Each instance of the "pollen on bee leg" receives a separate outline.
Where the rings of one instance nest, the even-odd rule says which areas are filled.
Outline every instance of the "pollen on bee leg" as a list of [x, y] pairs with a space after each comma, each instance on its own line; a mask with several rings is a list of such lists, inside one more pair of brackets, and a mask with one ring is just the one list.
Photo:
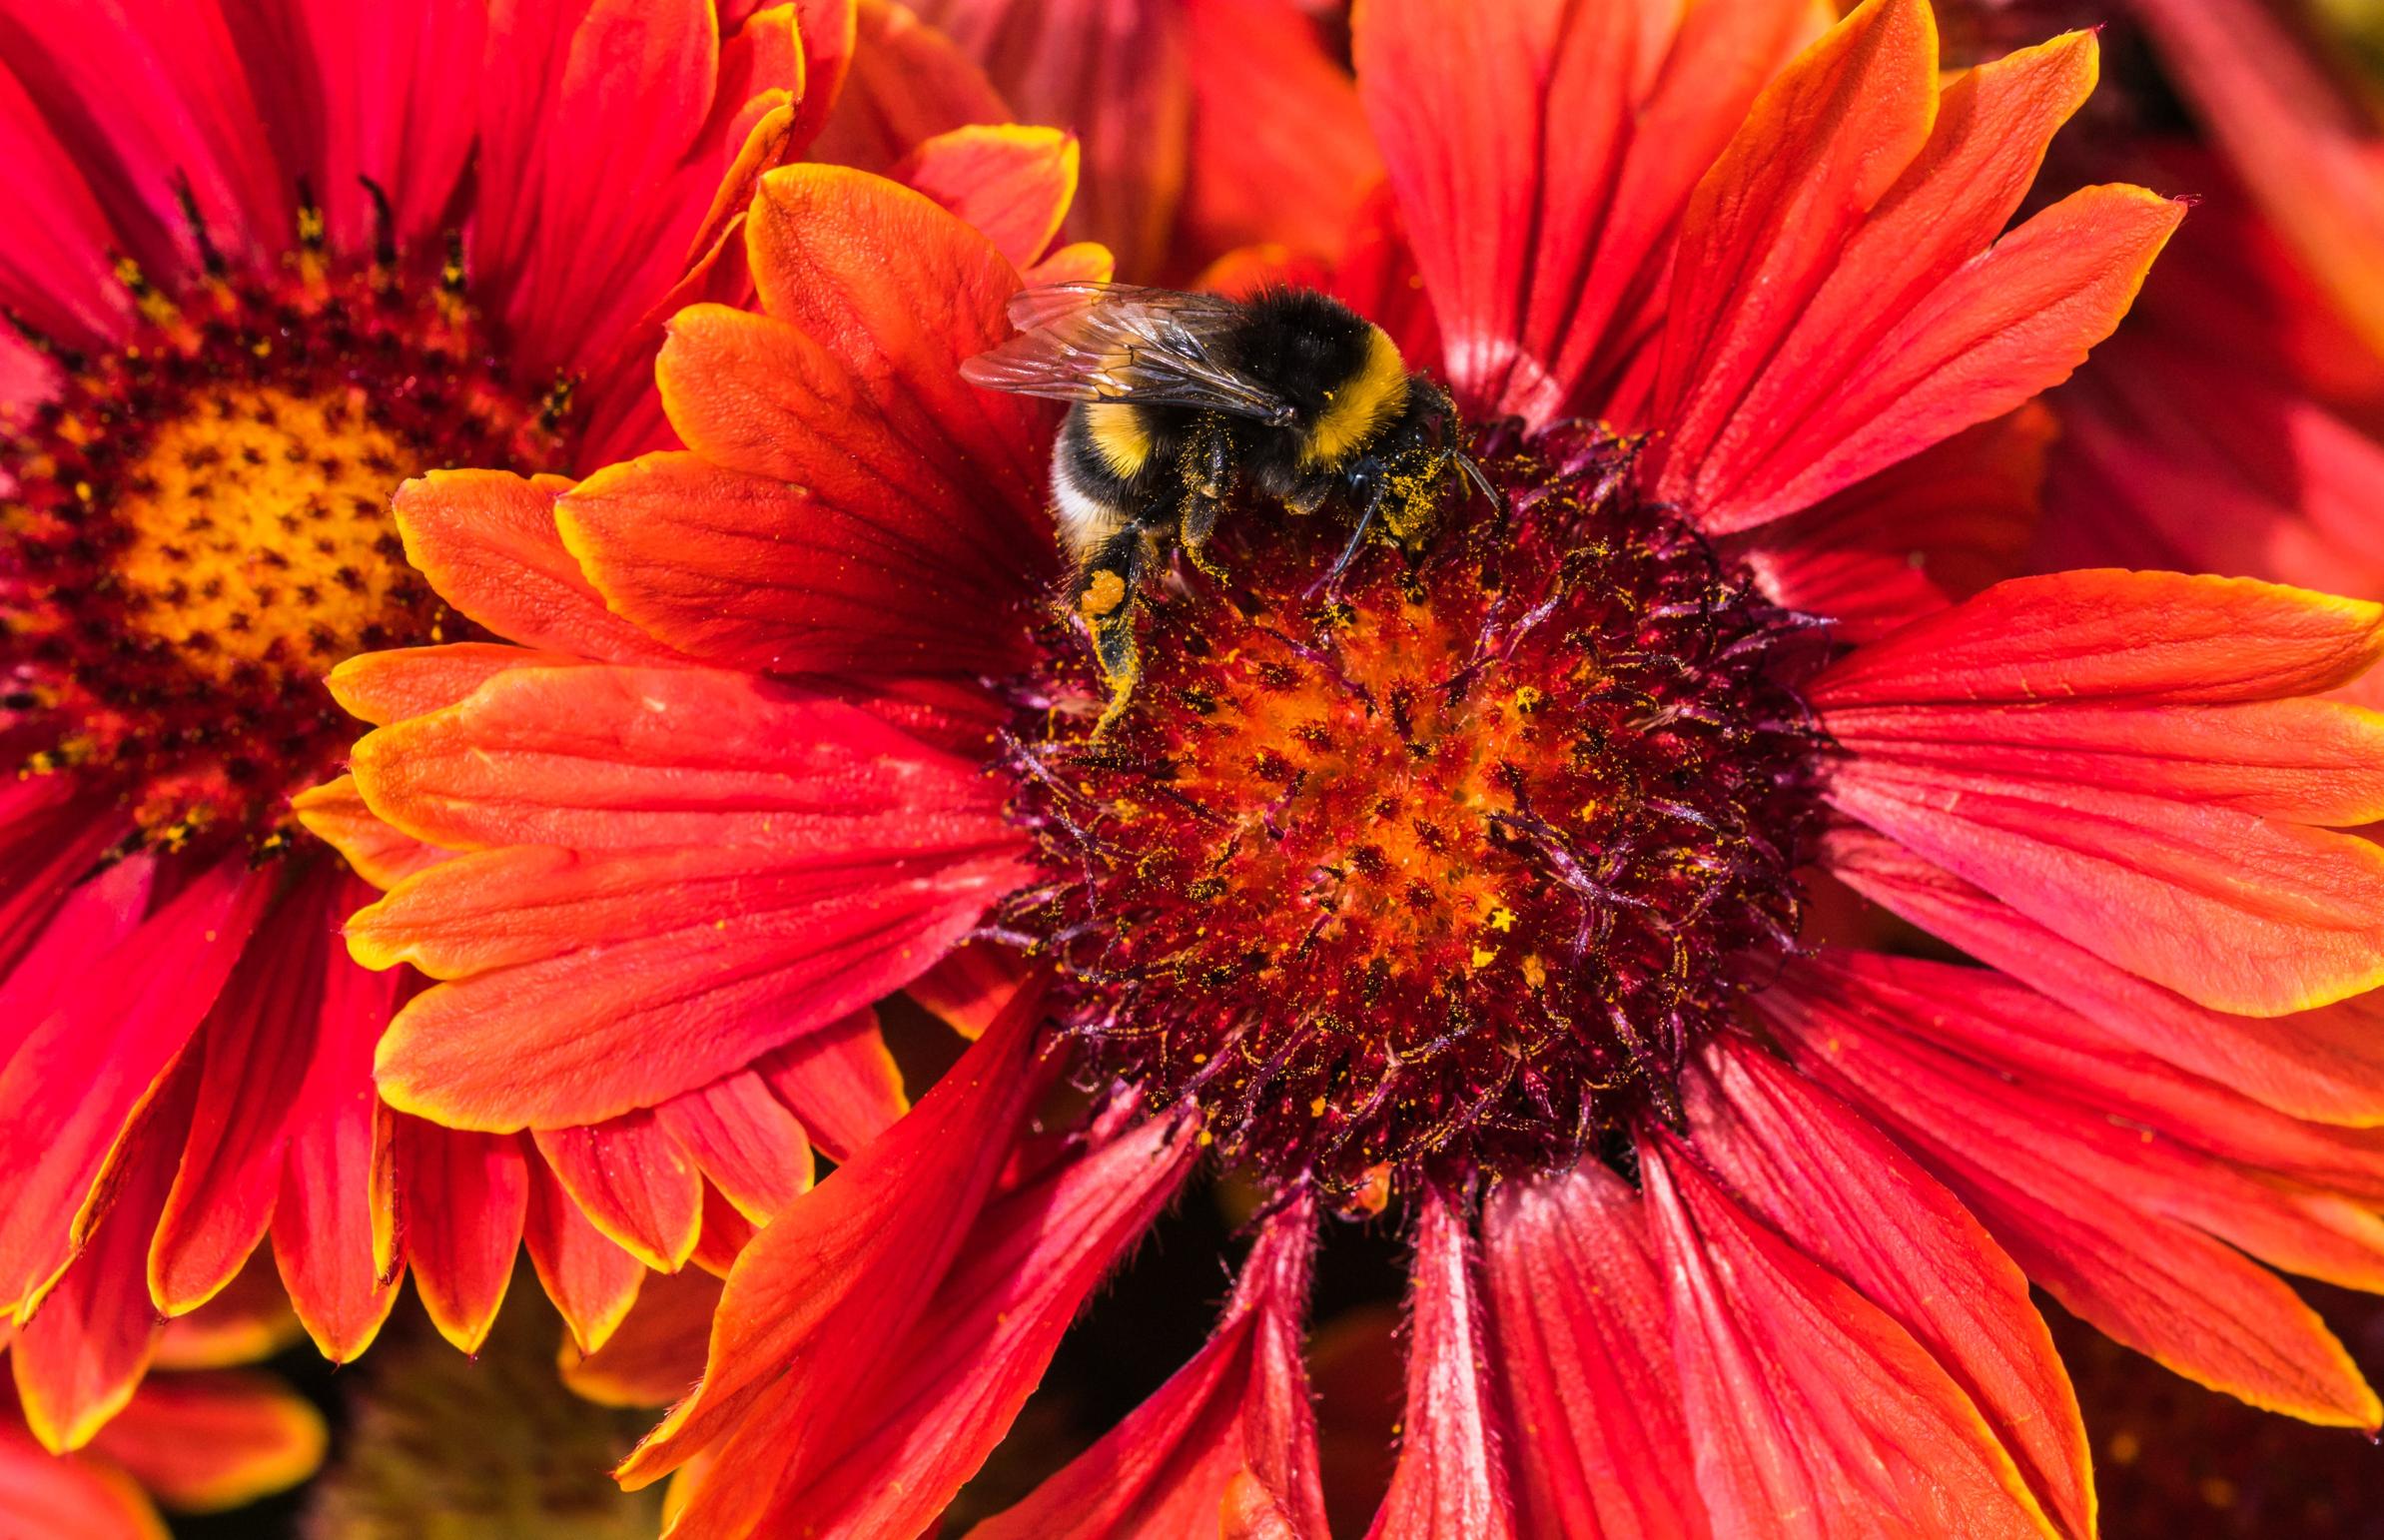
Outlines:
[[1113, 571], [1104, 570], [1093, 573], [1078, 602], [1078, 612], [1089, 619], [1106, 617], [1116, 610], [1126, 597], [1127, 587], [1124, 577]]

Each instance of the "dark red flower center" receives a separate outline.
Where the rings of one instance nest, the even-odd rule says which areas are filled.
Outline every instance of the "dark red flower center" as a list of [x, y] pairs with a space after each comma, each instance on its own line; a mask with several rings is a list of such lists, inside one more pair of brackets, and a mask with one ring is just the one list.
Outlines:
[[1311, 593], [1342, 532], [1330, 523], [1247, 509], [1215, 545], [1225, 580], [1188, 573], [1152, 599], [1142, 630], [1146, 673], [1130, 712], [1107, 739], [1092, 739], [1082, 641], [1058, 634], [1016, 736], [1017, 813], [1036, 833], [1050, 882], [1017, 900], [1004, 923], [1057, 961], [1071, 982], [1070, 1026], [1159, 1103], [1194, 1096], [1216, 1148], [1279, 1181], [1312, 1178], [1332, 1192], [1566, 1164], [1646, 1112], [1667, 1113], [1685, 1054], [1724, 1021], [1741, 986], [1795, 943], [1799, 898], [1791, 873], [1816, 814], [1817, 732], [1788, 678], [1813, 654], [1805, 620], [1766, 602], [1682, 521], [1633, 492], [1629, 447], [1587, 427], [1564, 427], [1487, 457], [1510, 509], [1453, 503], [1419, 559], [1369, 549], [1336, 595]]
[[25, 771], [72, 774], [115, 788], [131, 807], [141, 840], [172, 847], [246, 840], [267, 848], [288, 837], [287, 796], [327, 773], [352, 727], [320, 682], [327, 669], [358, 651], [441, 639], [453, 623], [405, 558], [390, 513], [390, 494], [404, 476], [449, 465], [542, 466], [555, 455], [557, 402], [527, 399], [507, 382], [451, 259], [443, 273], [394, 259], [345, 257], [305, 240], [274, 270], [241, 274], [215, 264], [170, 295], [127, 265], [119, 269], [140, 317], [119, 347], [101, 357], [56, 356], [63, 385], [24, 421], [0, 428], [0, 579], [9, 679], [0, 728]]

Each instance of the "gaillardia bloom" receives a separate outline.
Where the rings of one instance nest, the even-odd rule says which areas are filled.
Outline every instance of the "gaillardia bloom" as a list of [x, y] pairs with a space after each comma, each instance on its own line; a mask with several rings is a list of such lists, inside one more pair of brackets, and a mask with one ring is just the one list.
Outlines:
[[[223, 1288], [267, 1235], [299, 1315], [326, 1354], [347, 1359], [370, 1342], [408, 1263], [441, 1326], [469, 1346], [497, 1307], [523, 1230], [558, 1296], [632, 1289], [640, 1267], [589, 1229], [540, 1164], [514, 1147], [388, 1116], [369, 1079], [373, 1046], [408, 984], [354, 966], [338, 941], [338, 922], [363, 896], [334, 853], [298, 825], [292, 796], [336, 772], [349, 734], [320, 677], [355, 649], [469, 634], [409, 566], [386, 499], [403, 475], [455, 463], [556, 470], [669, 442], [651, 391], [652, 309], [718, 247], [760, 168], [795, 154], [823, 113], [851, 35], [850, 13], [752, 5], [459, 3], [392, 8], [319, 0], [231, 8], [204, 1], [102, 8], [0, 4], [0, 178], [18, 226], [0, 268], [0, 627], [7, 671], [0, 730], [17, 773], [0, 802], [0, 993], [9, 1001], [0, 1060], [0, 1302], [19, 1322], [10, 1355], [28, 1423], [52, 1448], [80, 1445], [133, 1391], [158, 1326]], [[310, 802], [331, 823], [354, 797], [335, 786]]]
[[[679, 449], [603, 469], [563, 493], [501, 474], [430, 475], [397, 501], [421, 536], [499, 515], [560, 605], [509, 648], [393, 650], [344, 665], [333, 684], [370, 721], [353, 774], [388, 835], [451, 852], [351, 922], [357, 954], [445, 980], [405, 1006], [377, 1061], [383, 1096], [415, 1115], [489, 1132], [642, 1116], [907, 988], [978, 1039], [913, 1110], [768, 1224], [728, 1274], [701, 1382], [622, 1469], [633, 1485], [685, 1468], [678, 1533], [920, 1533], [1004, 1434], [1088, 1292], [1210, 1155], [1271, 1194], [1211, 1342], [1128, 1421], [982, 1534], [1323, 1534], [1298, 1335], [1319, 1215], [1401, 1207], [1414, 1227], [1407, 1414], [1379, 1534], [2089, 1534], [2094, 1502], [2076, 1408], [2026, 1283], [2188, 1375], [2298, 1416], [2375, 1427], [2377, 1399], [2269, 1264], [2369, 1287], [2384, 1283], [2384, 1051], [2360, 994], [2384, 981], [2384, 855], [2342, 829], [2384, 815], [2384, 722], [2316, 698], [2384, 655], [2384, 608], [2240, 580], [2089, 570], [1969, 589], [1959, 557], [2011, 549], [2041, 435], [2027, 406], [2115, 326], [2181, 210], [2133, 186], [2089, 187], [2008, 230], [2051, 135], [2092, 88], [2095, 43], [2071, 34], [1942, 83], [1927, 0], [1872, 0], [1818, 37], [1802, 2], [1725, 0], [1673, 7], [1371, 0], [1356, 14], [1356, 67], [1406, 234], [1333, 282], [1454, 388], [1502, 505], [1450, 498], [1419, 550], [1369, 547], [1337, 586], [1321, 583], [1345, 529], [1245, 505], [1147, 602], [1134, 706], [1106, 737], [1084, 639], [1052, 616], [1051, 411], [962, 384], [1036, 256], [883, 179], [820, 166], [767, 173], [743, 230], [757, 305], [680, 311], [657, 369]], [[1902, 961], [1802, 935], [1804, 893], [1829, 875], [1987, 964]], [[1071, 1121], [1043, 1094], [1065, 1074], [1092, 1103]]]

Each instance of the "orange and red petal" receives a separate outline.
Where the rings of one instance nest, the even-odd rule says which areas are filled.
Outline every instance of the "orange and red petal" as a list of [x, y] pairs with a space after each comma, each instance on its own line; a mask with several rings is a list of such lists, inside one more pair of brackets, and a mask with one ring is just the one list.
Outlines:
[[[618, 1472], [627, 1484], [643, 1486], [731, 1434], [748, 1410], [799, 1366], [860, 1343], [880, 1354], [918, 1319], [985, 1201], [1030, 1095], [1039, 1083], [1032, 1055], [1042, 996], [1036, 991], [1021, 1000], [903, 1120], [770, 1224], [739, 1258], [723, 1296], [701, 1385], [645, 1439]], [[822, 1366], [819, 1391], [829, 1401], [849, 1393], [863, 1366], [838, 1359], [834, 1377]]]
[[1841, 1104], [1742, 1038], [1720, 1038], [1706, 1050], [1709, 1073], [1689, 1080], [1687, 1139], [1751, 1210], [1905, 1328], [1971, 1398], [2047, 1513], [2071, 1536], [2093, 1535], [2095, 1506], [2086, 1433], [2070, 1383], [2019, 1270], [1955, 1196], [1883, 1136]]
[[1801, 976], [1761, 997], [1766, 1018], [1798, 1063], [1917, 1154], [1950, 1185], [2036, 1283], [2105, 1332], [2204, 1384], [2312, 1421], [2375, 1427], [2381, 1409], [2342, 1347], [2282, 1280], [2234, 1247], [2242, 1246], [2289, 1264], [2331, 1270], [2357, 1242], [2334, 1216], [2279, 1201], [2279, 1191], [2170, 1138], [2120, 1128], [2099, 1107], [2038, 1089], [1914, 1037], [1929, 1013], [1964, 1012], [1992, 977], [1973, 974], [1934, 990], [1911, 966], [1857, 959]]
[[1521, 414], [1537, 424], [1570, 410], [1610, 413], [1618, 382], [1647, 343], [1659, 315], [1674, 226], [1696, 185], [1762, 86], [1806, 37], [1816, 8], [1799, 0], [1728, 0], [1696, 6], [1473, 5], [1458, 0], [1368, 0], [1355, 14], [1353, 42], [1359, 86], [1441, 327], [1448, 376], [1462, 405], [1478, 415]]
[[922, 22], [914, 8], [888, 0], [860, 0], [856, 8], [855, 52], [843, 90], [811, 150], [813, 159], [882, 173], [925, 139], [965, 125], [1010, 123], [1015, 116], [980, 68], [944, 31]]
[[563, 1382], [577, 1395], [603, 1405], [645, 1408], [665, 1407], [691, 1391], [702, 1374], [711, 1324], [721, 1296], [722, 1281], [701, 1268], [648, 1277], [626, 1317], [600, 1348], [588, 1353], [567, 1339], [560, 1350], [558, 1365]]
[[396, 1115], [395, 1159], [399, 1242], [417, 1294], [435, 1329], [462, 1352], [475, 1353], [485, 1339], [510, 1283], [525, 1227], [530, 1186], [529, 1165], [518, 1137], [449, 1130], [403, 1115]]
[[1484, 1363], [1484, 1324], [1471, 1244], [1462, 1214], [1449, 1196], [1435, 1188], [1424, 1195], [1416, 1225], [1405, 1409], [1402, 1419], [1400, 1453], [1389, 1488], [1368, 1532], [1382, 1540], [1424, 1540], [1443, 1535], [1498, 1537], [1516, 1534], [1494, 1391]]
[[309, 1116], [294, 1122], [287, 1146], [272, 1231], [274, 1257], [294, 1308], [320, 1351], [335, 1362], [349, 1362], [370, 1346], [395, 1303], [402, 1267], [384, 1263], [393, 1255], [395, 1217], [387, 1171], [394, 1155], [394, 1116], [373, 1093], [372, 1064], [375, 1029], [387, 1021], [393, 982], [352, 967], [343, 993], [357, 1011], [354, 1019], [340, 1020], [328, 1004], [326, 1042], [309, 1079]]
[[629, 1314], [649, 1269], [597, 1229], [576, 1205], [542, 1158], [527, 1159], [529, 1188], [523, 1235], [534, 1271], [583, 1353], [599, 1351]]
[[1299, 1350], [1315, 1219], [1310, 1204], [1290, 1204], [1266, 1220], [1215, 1333], [1197, 1355], [1113, 1430], [1018, 1504], [970, 1529], [969, 1540], [1034, 1540], [1053, 1535], [1085, 1537], [1204, 1533], [1222, 1523], [1223, 1532], [1320, 1540], [1327, 1535], [1313, 1417]]
[[1509, 1419], [1531, 1433], [1509, 1461], [1518, 1519], [1528, 1534], [1631, 1534], [1654, 1540], [1700, 1540], [1709, 1533], [1672, 1362], [1669, 1310], [1638, 1193], [1602, 1163], [1587, 1159], [1568, 1172], [1496, 1187], [1484, 1203], [1483, 1246], [1494, 1350]]
[[756, 1062], [754, 1069], [803, 1126], [807, 1139], [831, 1159], [845, 1162], [910, 1109], [900, 1070], [886, 1044], [874, 1011], [865, 1009], [773, 1051]]
[[703, 1179], [690, 1155], [657, 1124], [652, 1113], [639, 1110], [593, 1125], [536, 1131], [535, 1142], [557, 1181], [598, 1230], [648, 1267], [664, 1272], [677, 1271], [693, 1253], [702, 1221]]
[[771, 1534], [810, 1524], [832, 1533], [909, 1534], [928, 1528], [1006, 1434], [1041, 1379], [1063, 1334], [1093, 1292], [1173, 1198], [1200, 1151], [1185, 1120], [1159, 1117], [1118, 1133], [1099, 1127], [1082, 1147], [987, 1207], [955, 1254], [936, 1294], [889, 1356], [882, 1338], [836, 1329], [781, 1382], [768, 1410], [758, 1408], [726, 1443], [676, 1522], [679, 1534], [737, 1532], [748, 1522]]
[[1675, 1359], [1688, 1422], [1698, 1433], [1695, 1461], [1699, 1485], [1718, 1534], [1760, 1537], [1810, 1532], [2042, 1536], [2055, 1531], [1976, 1405], [1923, 1345], [1853, 1287], [1753, 1216], [1702, 1169], [1688, 1147], [1659, 1133], [1640, 1143], [1649, 1212], [1663, 1271], [1670, 1281]]
[[332, 846], [359, 876], [385, 890], [411, 875], [448, 858], [452, 853], [405, 835], [371, 811], [351, 775], [343, 775], [292, 797], [291, 810], [308, 831]]
[[986, 236], [1011, 264], [1022, 271], [1035, 264], [1056, 237], [1077, 190], [1082, 150], [1075, 137], [1060, 129], [1007, 124], [959, 127], [922, 142], [885, 173], [890, 179], [918, 190]]
[[170, 1531], [138, 1483], [117, 1465], [93, 1458], [60, 1459], [42, 1447], [30, 1434], [9, 1422], [0, 1421], [0, 1530], [28, 1536], [73, 1536], [80, 1540], [170, 1540]]
[[498, 470], [441, 470], [404, 482], [397, 491], [393, 509], [409, 561], [449, 604], [490, 631], [526, 647], [610, 662], [651, 663], [675, 661], [679, 655], [609, 610], [564, 546], [555, 524], [554, 502], [572, 483], [560, 476], [523, 477]]
[[654, 1115], [660, 1128], [691, 1157], [707, 1179], [746, 1219], [765, 1224], [809, 1188], [815, 1175], [811, 1148], [801, 1122], [774, 1093], [764, 1076], [748, 1068], [660, 1104]]
[[[320, 1468], [330, 1439], [323, 1417], [310, 1402], [270, 1376], [232, 1369], [151, 1377], [92, 1444], [92, 1452], [113, 1461], [165, 1505], [184, 1513], [214, 1513], [239, 1507], [304, 1482]], [[54, 1532], [82, 1536], [81, 1530]]]

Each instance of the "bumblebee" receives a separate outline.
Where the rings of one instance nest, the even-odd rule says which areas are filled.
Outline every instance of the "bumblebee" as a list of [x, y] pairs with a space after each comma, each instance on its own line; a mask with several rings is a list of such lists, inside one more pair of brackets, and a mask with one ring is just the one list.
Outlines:
[[1495, 502], [1495, 491], [1462, 447], [1449, 393], [1426, 375], [1410, 372], [1389, 336], [1328, 296], [1294, 288], [1246, 300], [1102, 283], [1070, 283], [1023, 290], [1007, 312], [1021, 336], [962, 365], [963, 377], [984, 387], [1073, 401], [1054, 451], [1052, 486], [1061, 535], [1075, 564], [1069, 606], [1087, 624], [1111, 697], [1101, 730], [1122, 713], [1141, 673], [1134, 624], [1135, 598], [1177, 545], [1206, 571], [1205, 549], [1225, 505], [1243, 483], [1295, 514], [1308, 515], [1332, 502], [1347, 515], [1353, 531], [1319, 588], [1333, 584], [1370, 535], [1407, 546], [1427, 531], [1451, 473], [1459, 470]]

